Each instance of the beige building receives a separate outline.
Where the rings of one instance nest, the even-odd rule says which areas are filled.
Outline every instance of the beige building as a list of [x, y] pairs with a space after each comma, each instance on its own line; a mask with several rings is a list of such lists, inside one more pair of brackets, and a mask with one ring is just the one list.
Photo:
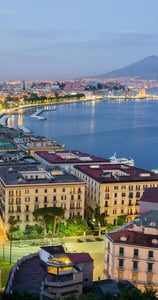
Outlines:
[[117, 280], [127, 280], [133, 283], [139, 288], [144, 289], [144, 287], [153, 287], [158, 289], [158, 211], [151, 211], [143, 217], [138, 217], [132, 222], [123, 227], [118, 230], [113, 231], [106, 234], [105, 245], [105, 249], [104, 270], [105, 278], [109, 278]]
[[53, 140], [46, 137], [38, 136], [34, 136], [30, 135], [27, 138], [25, 134], [22, 134], [14, 138], [14, 141], [21, 150], [26, 151], [30, 154], [34, 156], [34, 153], [37, 151], [42, 151], [40, 150], [47, 151], [63, 151], [64, 149], [64, 145], [59, 144], [58, 142]]
[[32, 214], [35, 209], [45, 207], [62, 207], [65, 211], [65, 217], [66, 219], [78, 216], [84, 217], [85, 188], [85, 184], [84, 181], [79, 179], [73, 175], [69, 174], [58, 168], [45, 171], [37, 164], [20, 164], [17, 163], [10, 166], [4, 165], [0, 165], [0, 214], [7, 230], [8, 228], [8, 221], [11, 216], [15, 217], [20, 228], [23, 229], [28, 225], [33, 225], [37, 223]]
[[154, 187], [158, 187], [158, 174], [153, 173], [153, 172], [130, 166], [123, 164], [97, 164], [81, 165], [75, 166], [73, 170], [75, 175], [82, 180], [86, 182], [86, 187], [85, 208], [90, 207], [94, 209], [99, 204], [101, 214], [105, 214], [105, 219], [107, 223], [117, 224], [117, 218], [122, 215], [126, 215], [126, 220], [129, 221], [135, 218], [139, 213], [139, 207], [140, 199], [144, 191], [148, 187], [152, 188]]

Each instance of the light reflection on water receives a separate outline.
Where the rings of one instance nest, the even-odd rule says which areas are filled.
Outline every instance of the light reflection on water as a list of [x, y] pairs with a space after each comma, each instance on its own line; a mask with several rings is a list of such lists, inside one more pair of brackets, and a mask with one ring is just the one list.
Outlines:
[[141, 101], [138, 102], [134, 101], [123, 102], [101, 101], [58, 105], [56, 110], [52, 111], [46, 111], [41, 114], [47, 118], [45, 121], [39, 121], [27, 115], [12, 115], [8, 122], [8, 127], [15, 127], [23, 125], [29, 128], [37, 135], [48, 136], [60, 142], [65, 145], [67, 149], [76, 149], [100, 156], [109, 157], [116, 151], [117, 156], [130, 156], [134, 158], [137, 166], [149, 169], [158, 168], [157, 154], [158, 142], [158, 119], [157, 115], [158, 107], [158, 101]]

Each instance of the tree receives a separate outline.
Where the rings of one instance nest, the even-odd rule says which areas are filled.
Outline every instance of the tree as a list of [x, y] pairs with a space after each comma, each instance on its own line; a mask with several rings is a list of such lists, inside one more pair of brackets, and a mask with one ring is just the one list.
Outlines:
[[38, 219], [38, 217], [42, 217], [43, 218], [44, 226], [44, 231], [46, 232], [50, 231], [54, 233], [55, 233], [57, 226], [58, 223], [63, 219], [64, 215], [64, 209], [60, 207], [48, 207], [46, 208], [39, 208], [34, 211], [33, 214], [36, 219]]
[[9, 226], [10, 224], [9, 231], [9, 238], [12, 239], [13, 233], [14, 232], [18, 229], [17, 224], [17, 219], [16, 221], [15, 216], [10, 216], [8, 220]]
[[75, 219], [70, 219], [66, 221], [66, 224], [62, 223], [60, 225], [60, 232], [65, 235], [68, 236], [80, 236], [85, 234], [83, 233], [86, 233], [89, 229], [88, 225], [80, 218], [73, 218]]
[[96, 226], [97, 224], [98, 226], [101, 220], [100, 209], [99, 205], [96, 205], [96, 207], [94, 211], [94, 217]]
[[151, 287], [152, 288], [145, 287], [145, 291], [143, 293], [143, 299], [146, 300], [154, 300], [158, 299], [157, 294], [157, 293], [156, 289], [155, 289]]

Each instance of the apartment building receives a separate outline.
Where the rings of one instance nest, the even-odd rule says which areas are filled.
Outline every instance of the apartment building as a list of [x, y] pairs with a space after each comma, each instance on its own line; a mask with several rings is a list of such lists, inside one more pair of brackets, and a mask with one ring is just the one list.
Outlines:
[[35, 159], [39, 162], [44, 166], [53, 166], [53, 165], [62, 167], [68, 171], [72, 171], [73, 166], [78, 165], [97, 164], [103, 164], [108, 163], [111, 161], [109, 159], [98, 157], [94, 155], [83, 152], [76, 150], [65, 150], [63, 151], [54, 151], [56, 152], [50, 151], [36, 151], [35, 154]]
[[131, 282], [141, 289], [144, 289], [144, 287], [152, 287], [158, 289], [158, 211], [149, 211], [146, 215], [137, 217], [136, 219], [125, 226], [117, 230], [110, 232], [105, 235], [105, 249], [104, 270], [105, 278], [109, 278], [117, 280], [127, 280]]
[[64, 149], [64, 145], [61, 144], [56, 141], [53, 140], [46, 137], [39, 136], [35, 136], [29, 135], [27, 138], [25, 134], [21, 134], [14, 138], [14, 141], [17, 145], [22, 151], [26, 151], [30, 154], [34, 156], [34, 153], [37, 151], [41, 151], [41, 149], [44, 151], [63, 151]]
[[118, 216], [126, 215], [126, 220], [129, 221], [135, 218], [139, 213], [139, 209], [140, 199], [144, 191], [147, 187], [154, 188], [158, 187], [158, 174], [142, 169], [122, 164], [91, 164], [87, 165], [78, 165], [73, 168], [73, 172], [75, 176], [86, 182], [86, 186], [85, 207], [90, 207], [94, 209], [99, 204], [101, 214], [104, 214], [106, 223], [116, 224]]
[[11, 216], [15, 217], [20, 228], [24, 229], [27, 224], [32, 225], [37, 223], [32, 214], [35, 209], [45, 207], [62, 207], [65, 211], [65, 218], [68, 219], [77, 216], [81, 216], [83, 219], [84, 213], [85, 191], [85, 184], [83, 180], [81, 180], [73, 175], [67, 173], [61, 169], [56, 167], [46, 171], [36, 164], [24, 164], [16, 163], [9, 166], [4, 164], [0, 166], [0, 213], [6, 229], [8, 229], [8, 221]]

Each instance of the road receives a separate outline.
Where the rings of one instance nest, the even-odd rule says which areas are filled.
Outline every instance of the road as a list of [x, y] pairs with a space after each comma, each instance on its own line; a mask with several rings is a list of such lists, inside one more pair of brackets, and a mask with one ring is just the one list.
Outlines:
[[[98, 280], [99, 276], [102, 280], [104, 277], [103, 278], [104, 258], [104, 245], [105, 241], [103, 236], [99, 241], [96, 241], [94, 237], [87, 239], [83, 238], [78, 242], [76, 238], [71, 238], [63, 239], [61, 243], [61, 239], [60, 242], [61, 245], [62, 243], [65, 248], [66, 252], [88, 252], [94, 260], [94, 265], [93, 280]], [[41, 246], [32, 246], [31, 247], [30, 242], [25, 242], [25, 245], [22, 241], [21, 243], [17, 242], [19, 243], [14, 243], [11, 245], [10, 243], [0, 244], [0, 260], [4, 260], [10, 262], [15, 262], [22, 257], [27, 255], [31, 253], [37, 253], [40, 249]], [[46, 245], [60, 244], [58, 240], [52, 242], [49, 240], [50, 241], [45, 244]], [[44, 246], [44, 242], [43, 245]]]

